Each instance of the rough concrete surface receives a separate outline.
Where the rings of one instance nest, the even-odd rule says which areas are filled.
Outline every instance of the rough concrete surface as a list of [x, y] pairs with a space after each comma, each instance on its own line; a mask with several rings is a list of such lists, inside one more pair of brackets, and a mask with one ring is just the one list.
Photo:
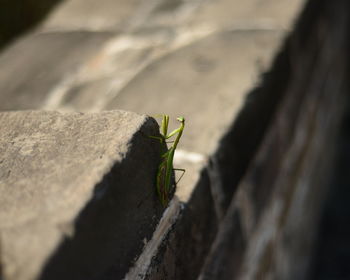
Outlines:
[[4, 279], [93, 279], [109, 275], [118, 278], [125, 274], [130, 263], [142, 249], [145, 241], [150, 238], [159, 218], [161, 207], [154, 190], [155, 176], [159, 159], [161, 144], [145, 136], [158, 134], [158, 125], [148, 117], [122, 111], [115, 111], [96, 114], [71, 113], [67, 114], [41, 111], [0, 112], [0, 151], [1, 156], [0, 183], [0, 256]]
[[202, 5], [190, 20], [191, 23], [196, 23], [211, 24], [217, 26], [225, 27], [230, 26], [239, 29], [252, 29], [256, 28], [260, 29], [273, 30], [277, 29], [286, 30], [290, 29], [293, 22], [293, 15], [297, 15], [304, 5], [306, 1], [300, 0], [291, 1], [285, 0], [276, 1], [272, 0], [260, 1], [261, 0], [243, 1], [218, 0], [216, 1], [208, 1], [206, 5]]
[[6, 71], [1, 71], [0, 76], [0, 110], [14, 110], [37, 109], [45, 106], [60, 94], [60, 89], [56, 90], [59, 86], [64, 88], [71, 83], [71, 75], [79, 69], [83, 61], [89, 58], [98, 46], [112, 35], [108, 33], [74, 32], [76, 33], [61, 33], [39, 34], [30, 36], [26, 36], [13, 44], [11, 48], [6, 49], [0, 56], [0, 65], [6, 67]]
[[109, 29], [112, 30], [122, 30], [128, 27], [128, 23], [132, 23], [135, 15], [142, 5], [142, 1], [138, 0], [119, 1], [109, 0], [96, 1], [92, 0], [87, 0], [83, 1], [79, 0], [73, 0], [69, 1], [62, 1], [60, 5], [44, 23], [40, 28], [40, 30], [51, 31], [59, 30], [60, 31], [65, 30], [69, 31], [76, 30], [105, 31]]

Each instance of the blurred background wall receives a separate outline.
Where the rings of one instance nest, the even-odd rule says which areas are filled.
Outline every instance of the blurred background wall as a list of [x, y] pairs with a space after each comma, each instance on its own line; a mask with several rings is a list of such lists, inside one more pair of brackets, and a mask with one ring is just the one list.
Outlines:
[[37, 24], [43, 19], [47, 16], [47, 14], [62, 0], [0, 0], [0, 49], [2, 48], [17, 36], [29, 30]]

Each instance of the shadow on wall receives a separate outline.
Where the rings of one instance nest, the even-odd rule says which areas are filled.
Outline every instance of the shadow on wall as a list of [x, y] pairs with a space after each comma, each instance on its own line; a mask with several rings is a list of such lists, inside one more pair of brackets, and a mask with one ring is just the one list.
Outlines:
[[337, 164], [332, 177], [327, 198], [326, 204], [321, 221], [316, 248], [314, 261], [310, 277], [309, 279], [318, 280], [324, 280], [333, 279], [335, 280], [350, 279], [350, 270], [349, 266], [350, 256], [350, 206], [349, 202], [350, 198], [350, 173], [349, 173], [350, 159], [350, 102], [349, 102], [346, 119], [344, 120], [338, 146], [337, 160]]
[[[316, 246], [311, 270], [308, 279], [317, 280], [329, 280], [327, 279], [337, 280], [350, 279], [350, 269], [349, 265], [350, 259], [350, 199], [350, 175], [349, 171], [350, 165], [350, 95], [347, 95], [347, 103], [346, 114], [341, 126], [341, 130], [338, 136], [336, 159], [336, 163], [330, 180], [326, 202], [321, 218], [321, 222], [319, 226]], [[347, 35], [347, 50], [350, 46], [350, 35], [349, 37], [350, 20], [348, 20], [347, 25], [348, 30]], [[346, 80], [349, 81], [350, 76], [350, 60], [347, 58], [347, 76]], [[350, 3], [344, 0], [336, 2], [343, 2], [347, 3], [347, 12], [350, 7]], [[349, 82], [347, 84], [347, 91], [349, 94]]]
[[27, 1], [19, 0], [1, 0], [0, 17], [0, 50], [6, 46], [9, 42], [24, 32], [25, 32], [32, 28], [45, 18], [48, 14], [61, 0], [25, 0]]
[[[249, 94], [241, 111], [220, 143], [220, 149], [217, 153], [217, 163], [220, 168], [222, 184], [227, 189], [223, 190], [227, 193], [226, 199], [223, 203], [224, 208], [227, 208], [239, 182], [246, 171], [258, 148], [261, 143], [268, 128], [281, 101], [284, 97], [293, 76], [293, 69], [299, 51], [305, 49], [308, 44], [312, 44], [313, 34], [317, 21], [314, 20], [319, 17], [324, 0], [310, 0], [299, 18], [293, 31], [288, 37], [281, 48], [280, 52], [276, 56], [273, 65], [270, 70], [261, 76], [261, 83], [254, 89]], [[310, 59], [315, 60], [316, 51]], [[304, 79], [303, 83], [308, 83], [308, 79]], [[227, 166], [231, 166], [228, 170]]]

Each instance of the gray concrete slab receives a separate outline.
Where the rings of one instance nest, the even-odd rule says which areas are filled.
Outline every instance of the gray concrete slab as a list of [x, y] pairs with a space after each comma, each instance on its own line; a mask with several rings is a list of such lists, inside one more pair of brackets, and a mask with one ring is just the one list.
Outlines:
[[46, 32], [60, 30], [60, 31], [67, 30], [65, 31], [79, 30], [92, 31], [121, 30], [128, 26], [127, 24], [142, 4], [142, 1], [138, 0], [125, 1], [121, 0], [113, 1], [115, 0], [104, 0], [100, 1], [88, 0], [68, 0], [60, 2], [62, 3], [54, 10], [50, 16], [39, 29]]
[[158, 134], [158, 127], [153, 119], [124, 111], [116, 111], [94, 114], [45, 112], [41, 111], [0, 112], [0, 133], [0, 238], [2, 274], [5, 280], [54, 279], [95, 279], [104, 275], [113, 275], [118, 280], [126, 273], [130, 265], [140, 252], [146, 241], [150, 239], [162, 212], [162, 207], [155, 193], [155, 177], [160, 158], [161, 144], [146, 136]]
[[257, 28], [271, 30], [269, 29], [290, 30], [293, 26], [294, 22], [301, 11], [305, 3], [305, 0], [263, 0], [240, 1], [236, 0], [217, 0], [215, 1], [207, 1], [201, 5], [189, 20], [189, 23], [194, 24], [198, 24], [211, 25], [217, 28], [225, 28], [248, 29]]
[[74, 77], [74, 74], [80, 67], [96, 50], [97, 47], [111, 37], [112, 33], [76, 32], [69, 33], [55, 33], [30, 35], [20, 39], [2, 53], [0, 55], [0, 64], [2, 69], [0, 72], [0, 110], [10, 110], [35, 109], [43, 107], [51, 96], [50, 95], [62, 82], [65, 83], [70, 77]]

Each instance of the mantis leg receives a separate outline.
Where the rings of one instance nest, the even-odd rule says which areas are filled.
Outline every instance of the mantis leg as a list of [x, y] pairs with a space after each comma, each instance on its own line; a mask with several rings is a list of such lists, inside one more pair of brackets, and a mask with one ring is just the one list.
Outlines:
[[180, 128], [178, 128], [174, 130], [169, 134], [165, 136], [165, 139], [167, 139], [171, 137], [180, 132], [180, 130], [182, 130], [181, 126]]
[[169, 123], [169, 116], [164, 114], [158, 114], [152, 117], [162, 117], [162, 119], [160, 127], [160, 132], [164, 138], [166, 137]]
[[161, 124], [160, 129], [161, 136], [160, 137], [156, 136], [149, 136], [150, 138], [158, 140], [162, 143], [166, 141], [165, 140], [169, 138], [167, 134], [169, 122], [169, 116], [167, 115], [163, 115]]
[[147, 136], [150, 138], [158, 140], [162, 143], [163, 143], [164, 139], [164, 137], [152, 136]]
[[166, 137], [168, 129], [169, 121], [169, 116], [167, 115], [163, 115], [163, 117], [161, 125], [161, 131], [164, 138]]

